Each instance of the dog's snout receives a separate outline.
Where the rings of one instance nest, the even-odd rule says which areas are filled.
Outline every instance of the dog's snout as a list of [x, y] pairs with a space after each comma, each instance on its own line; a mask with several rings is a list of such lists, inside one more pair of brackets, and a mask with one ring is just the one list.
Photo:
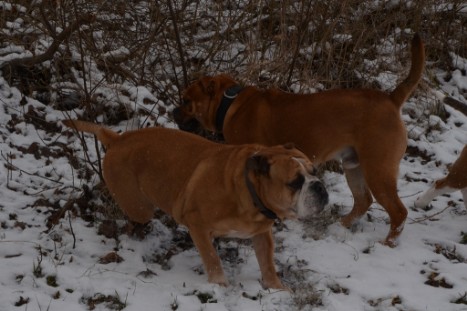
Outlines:
[[172, 112], [173, 117], [175, 122], [181, 130], [189, 132], [195, 133], [199, 132], [202, 128], [202, 127], [199, 121], [192, 117], [187, 116], [184, 111], [180, 107], [176, 107]]
[[173, 110], [172, 114], [173, 113], [174, 120], [178, 123], [178, 121], [182, 119], [183, 113], [181, 109], [179, 108], [181, 107], [177, 107]]
[[319, 202], [320, 205], [324, 207], [324, 206], [328, 204], [329, 200], [329, 196], [327, 191], [325, 187], [321, 181], [317, 181], [310, 183], [309, 187], [310, 191], [314, 192], [318, 196]]

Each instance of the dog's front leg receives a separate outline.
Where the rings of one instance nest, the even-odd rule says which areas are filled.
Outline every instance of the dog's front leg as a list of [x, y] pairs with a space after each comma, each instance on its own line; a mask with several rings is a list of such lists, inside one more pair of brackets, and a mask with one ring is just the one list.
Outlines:
[[286, 286], [284, 286], [278, 277], [276, 271], [273, 258], [274, 250], [274, 243], [272, 233], [270, 229], [268, 231], [254, 236], [252, 239], [253, 245], [259, 266], [262, 274], [263, 282], [263, 286], [266, 288], [284, 289], [289, 290]]
[[227, 286], [228, 284], [226, 279], [222, 268], [220, 259], [214, 247], [213, 248], [212, 240], [210, 234], [206, 231], [202, 229], [194, 227], [189, 227], [189, 231], [195, 245], [199, 252], [202, 259], [205, 271], [208, 274], [208, 282], [218, 284], [222, 286]]

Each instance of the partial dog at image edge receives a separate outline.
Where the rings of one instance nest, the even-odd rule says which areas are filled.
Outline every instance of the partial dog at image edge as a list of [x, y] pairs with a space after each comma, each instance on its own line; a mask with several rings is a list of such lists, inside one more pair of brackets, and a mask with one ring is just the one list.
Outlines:
[[290, 145], [267, 147], [256, 144], [234, 146], [215, 143], [195, 135], [178, 130], [162, 128], [148, 128], [119, 134], [96, 124], [82, 121], [64, 120], [63, 124], [76, 130], [95, 134], [107, 150], [103, 160], [103, 175], [106, 185], [120, 207], [131, 221], [144, 223], [151, 221], [157, 208], [172, 216], [177, 222], [186, 226], [201, 257], [209, 282], [226, 286], [228, 283], [222, 268], [220, 259], [212, 243], [213, 237], [251, 238], [262, 276], [262, 285], [267, 288], [287, 289], [278, 278], [273, 260], [274, 248], [272, 227], [276, 219], [304, 217], [320, 212], [328, 202], [328, 195], [323, 185], [314, 174], [315, 170], [307, 156]]
[[449, 169], [449, 173], [443, 178], [435, 181], [431, 187], [427, 190], [419, 197], [417, 199], [414, 204], [416, 208], [423, 208], [429, 205], [430, 202], [436, 197], [443, 194], [447, 194], [456, 191], [460, 190], [462, 194], [465, 208], [467, 208], [467, 145], [465, 145], [459, 157], [452, 165]]
[[350, 227], [367, 212], [374, 199], [388, 212], [390, 220], [390, 229], [383, 244], [393, 247], [397, 245], [397, 240], [403, 229], [408, 212], [398, 196], [397, 185], [400, 162], [406, 150], [407, 144], [407, 131], [401, 117], [401, 108], [417, 86], [422, 76], [425, 62], [425, 54], [424, 45], [419, 35], [415, 34], [412, 40], [411, 57], [411, 67], [408, 76], [390, 93], [368, 89], [336, 89], [310, 94], [292, 94], [275, 89], [265, 90], [252, 86], [242, 87], [232, 78], [225, 74], [203, 77], [194, 82], [184, 91], [182, 104], [174, 110], [174, 117], [180, 129], [193, 132], [197, 123], [206, 130], [221, 133], [228, 144], [257, 143], [267, 145], [274, 145], [292, 142], [301, 150], [317, 165], [333, 159], [341, 161], [349, 187], [355, 200], [351, 212], [342, 218], [341, 223], [346, 227]]

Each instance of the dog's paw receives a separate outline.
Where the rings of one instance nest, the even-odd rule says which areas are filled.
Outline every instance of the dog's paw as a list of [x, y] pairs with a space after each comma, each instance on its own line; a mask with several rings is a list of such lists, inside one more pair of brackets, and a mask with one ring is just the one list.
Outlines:
[[416, 211], [421, 210], [425, 211], [429, 211], [434, 208], [433, 207], [430, 203], [425, 201], [420, 198], [414, 202], [414, 210]]
[[262, 287], [266, 289], [274, 289], [283, 290], [289, 292], [291, 292], [291, 289], [287, 286], [282, 283], [278, 278], [277, 280], [267, 281], [263, 280], [262, 283]]
[[425, 202], [424, 201], [421, 197], [419, 197], [415, 200], [414, 205], [415, 209], [423, 209], [427, 207], [425, 206], [429, 205]]
[[226, 287], [230, 284], [229, 283], [225, 277], [226, 276], [220, 275], [218, 276], [210, 276], [208, 280], [210, 282], [208, 283], [218, 284], [219, 286]]
[[345, 228], [352, 229], [359, 220], [361, 218], [357, 218], [350, 213], [341, 218], [340, 221], [340, 222]]
[[394, 239], [387, 239], [389, 238], [386, 239], [382, 241], [380, 241], [381, 244], [385, 246], [387, 246], [391, 248], [395, 248], [398, 244], [396, 240]]

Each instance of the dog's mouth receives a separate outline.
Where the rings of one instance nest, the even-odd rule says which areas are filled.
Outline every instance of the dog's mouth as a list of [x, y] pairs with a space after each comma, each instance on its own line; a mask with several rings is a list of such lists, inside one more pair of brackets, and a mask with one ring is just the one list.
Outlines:
[[178, 107], [173, 110], [173, 116], [174, 120], [177, 125], [181, 130], [193, 133], [200, 133], [203, 128], [200, 122], [195, 118], [185, 113], [183, 109], [180, 107]]
[[295, 208], [296, 218], [301, 219], [306, 219], [316, 215], [322, 211], [329, 202], [329, 195], [322, 182], [318, 180], [310, 179], [305, 182], [300, 192], [297, 204]]

